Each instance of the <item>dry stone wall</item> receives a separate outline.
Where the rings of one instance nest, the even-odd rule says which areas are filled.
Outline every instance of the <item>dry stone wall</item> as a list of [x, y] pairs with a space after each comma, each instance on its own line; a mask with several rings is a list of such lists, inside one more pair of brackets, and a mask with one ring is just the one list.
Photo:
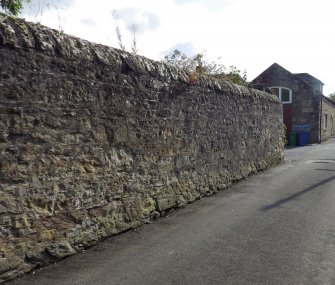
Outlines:
[[30, 270], [73, 254], [104, 238], [138, 226], [149, 221], [151, 217], [175, 207], [179, 207], [229, 186], [232, 182], [281, 162], [283, 148], [281, 116], [281, 106], [275, 97], [259, 91], [204, 77], [198, 78], [197, 84], [190, 84], [185, 73], [148, 59], [65, 35], [45, 27], [0, 15], [0, 283]]

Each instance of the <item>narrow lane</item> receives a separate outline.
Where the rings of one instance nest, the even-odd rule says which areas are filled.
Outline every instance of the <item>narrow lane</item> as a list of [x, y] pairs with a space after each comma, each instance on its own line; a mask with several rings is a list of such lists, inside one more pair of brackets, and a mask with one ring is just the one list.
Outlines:
[[37, 272], [10, 283], [12, 285], [35, 284], [46, 284], [50, 285], [77, 284], [236, 284], [335, 284], [335, 139], [326, 143], [287, 150], [285, 163], [252, 177], [214, 196], [203, 199], [139, 229], [116, 236], [84, 252]]

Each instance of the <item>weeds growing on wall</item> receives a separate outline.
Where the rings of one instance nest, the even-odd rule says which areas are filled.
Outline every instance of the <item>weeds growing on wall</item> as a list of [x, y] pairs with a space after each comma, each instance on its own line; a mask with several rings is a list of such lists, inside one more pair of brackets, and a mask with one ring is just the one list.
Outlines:
[[24, 2], [31, 2], [31, 0], [0, 0], [0, 7], [4, 10], [6, 14], [10, 14], [14, 16], [16, 16], [19, 14], [23, 7]]
[[[115, 23], [115, 28], [116, 36], [118, 41], [118, 45], [121, 50], [125, 51], [127, 50], [125, 45], [124, 44], [122, 39], [122, 35], [119, 24], [119, 18], [120, 20], [119, 14], [117, 10], [113, 10], [112, 13], [113, 18]], [[136, 55], [138, 54], [137, 35], [137, 26], [134, 24], [133, 24], [128, 28], [131, 34], [132, 39], [131, 52], [132, 54]]]
[[241, 85], [247, 85], [247, 76], [246, 71], [242, 71], [235, 66], [231, 66], [227, 68], [217, 60], [217, 62], [209, 60], [204, 53], [198, 53], [193, 56], [188, 56], [179, 50], [177, 49], [172, 52], [164, 57], [163, 62], [169, 65], [177, 68], [182, 69], [189, 74], [190, 81], [196, 80], [199, 75], [206, 75], [227, 80], [233, 83]]
[[334, 102], [335, 102], [335, 92], [334, 92], [330, 94], [329, 93], [328, 98]]

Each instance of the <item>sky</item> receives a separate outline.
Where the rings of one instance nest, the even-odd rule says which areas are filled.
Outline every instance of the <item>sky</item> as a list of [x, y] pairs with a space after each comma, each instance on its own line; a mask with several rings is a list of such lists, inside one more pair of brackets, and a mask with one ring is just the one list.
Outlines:
[[179, 49], [189, 56], [203, 51], [210, 60], [217, 61], [227, 67], [233, 65], [242, 70], [246, 70], [249, 82], [272, 64], [276, 62], [293, 73], [308, 73], [319, 79], [325, 84], [324, 89], [325, 95], [335, 92], [335, 26], [333, 22], [335, 8], [331, 0], [178, 0], [33, 0], [33, 4], [26, 5], [21, 15], [28, 20], [40, 23], [50, 27], [62, 30], [66, 33], [108, 46], [119, 47], [114, 27], [119, 26], [124, 44], [130, 51], [131, 43], [131, 26], [136, 26], [138, 53], [154, 60], [160, 60], [167, 54], [175, 49]]

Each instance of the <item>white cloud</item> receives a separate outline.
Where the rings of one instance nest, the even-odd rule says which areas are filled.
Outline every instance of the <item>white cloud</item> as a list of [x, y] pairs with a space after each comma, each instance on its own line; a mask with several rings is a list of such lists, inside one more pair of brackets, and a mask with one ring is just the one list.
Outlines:
[[90, 18], [84, 18], [81, 20], [81, 24], [82, 24], [89, 27], [96, 27], [96, 21], [94, 19]]
[[[161, 59], [163, 54], [177, 46], [190, 49], [193, 53], [207, 51], [207, 55], [215, 59], [220, 56], [225, 66], [235, 65], [241, 69], [248, 69], [248, 79], [252, 79], [273, 63], [277, 62], [292, 72], [307, 72], [325, 82], [325, 94], [335, 91], [334, 72], [335, 54], [333, 50], [335, 43], [335, 30], [332, 26], [333, 13], [333, 3], [329, 0], [284, 0], [280, 1], [274, 0], [168, 0], [161, 1], [153, 0], [136, 1], [132, 0], [98, 0], [94, 2], [86, 0], [58, 0], [58, 8], [47, 9], [36, 19], [30, 14], [30, 19], [38, 20], [47, 25], [57, 28], [61, 26], [65, 32], [96, 42], [118, 47], [115, 32], [115, 22], [111, 14], [112, 10], [118, 10], [120, 15], [119, 23], [124, 41], [128, 47], [131, 41], [129, 25], [134, 24], [138, 26], [138, 45], [141, 54], [154, 59]], [[47, 0], [40, 0], [46, 4]]]
[[119, 20], [123, 21], [125, 26], [129, 28], [134, 25], [136, 26], [138, 33], [142, 33], [148, 30], [153, 30], [159, 27], [159, 19], [154, 13], [145, 11], [138, 7], [126, 7], [117, 11], [118, 17], [119, 15]]

